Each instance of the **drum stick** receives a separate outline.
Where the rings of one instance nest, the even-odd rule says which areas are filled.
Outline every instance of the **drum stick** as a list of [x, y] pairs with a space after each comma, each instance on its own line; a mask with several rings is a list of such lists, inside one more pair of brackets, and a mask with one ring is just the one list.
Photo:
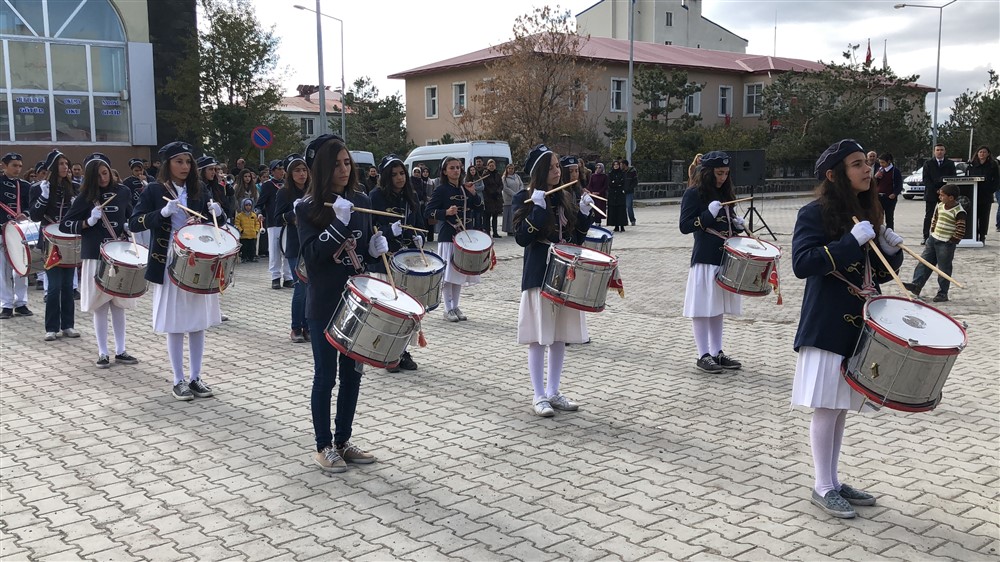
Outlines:
[[922, 256], [901, 243], [897, 246], [935, 272], [960, 288], [964, 288], [964, 286], [947, 274], [942, 271], [934, 265], [925, 260]]
[[426, 256], [422, 248], [422, 245], [416, 247], [418, 248], [418, 249], [422, 257], [422, 258], [424, 265], [429, 267], [429, 264], [426, 258]]
[[564, 184], [552, 189], [545, 192], [546, 197], [547, 196], [562, 190], [568, 187], [570, 187], [579, 182], [573, 181], [568, 183]]
[[[354, 211], [377, 215], [395, 218], [400, 219], [404, 219], [406, 218], [402, 215], [360, 207], [354, 206], [352, 208], [352, 212]], [[329, 207], [333, 207], [333, 203], [325, 203], [325, 205]]]
[[427, 233], [427, 230], [415, 227], [408, 225], [401, 225], [402, 227], [403, 228], [423, 233]]
[[[207, 220], [207, 217], [183, 205], [178, 204], [179, 209], [180, 208], [189, 214], [196, 216], [204, 220]], [[163, 195], [163, 199], [169, 202], [171, 199]]]
[[607, 217], [606, 213], [596, 206], [592, 206], [591, 209], [599, 214], [604, 218], [608, 218]]
[[603, 201], [607, 202], [607, 199], [592, 192], [587, 191], [586, 193], [590, 195], [594, 198]]
[[752, 197], [747, 197], [738, 199], [730, 201], [724, 202], [723, 201], [722, 205], [729, 205], [743, 202], [752, 200], [754, 198]]
[[97, 206], [98, 209], [102, 209], [113, 200], [116, 196], [116, 194], [112, 194], [109, 198], [104, 201], [104, 202]]
[[[214, 226], [215, 237], [218, 245], [222, 246], [221, 245], [221, 232], [220, 234], [217, 218], [214, 213], [209, 213], [212, 214], [212, 218]], [[210, 198], [209, 202], [212, 204], [214, 203], [214, 200]]]
[[[394, 299], [398, 299], [398, 295], [397, 291], [389, 264], [388, 260], [385, 253], [382, 253], [381, 255], [388, 280], [393, 290]], [[380, 233], [377, 226], [373, 226], [374, 233], [376, 234]]]
[[[909, 300], [913, 300], [911, 293], [905, 287], [897, 274], [879, 248], [874, 239], [868, 241], [869, 246], [871, 247], [887, 269], [903, 293]], [[852, 219], [856, 225], [860, 222], [858, 218], [852, 216]]]
[[132, 243], [133, 247], [133, 251], [134, 251], [137, 257], [138, 257], [139, 253], [138, 246], [135, 235], [135, 234], [131, 232], [129, 233]]

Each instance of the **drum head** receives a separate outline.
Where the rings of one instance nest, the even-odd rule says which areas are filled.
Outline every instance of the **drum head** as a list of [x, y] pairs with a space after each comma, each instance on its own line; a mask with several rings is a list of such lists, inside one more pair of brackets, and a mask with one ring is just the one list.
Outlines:
[[80, 239], [80, 235], [69, 234], [62, 232], [59, 228], [59, 223], [53, 223], [43, 227], [44, 235], [50, 238], [67, 240]]
[[103, 244], [101, 250], [103, 255], [116, 262], [137, 267], [144, 267], [148, 262], [148, 249], [144, 246], [124, 241], [111, 241]]
[[963, 348], [967, 340], [965, 331], [954, 319], [940, 311], [924, 303], [896, 297], [881, 296], [871, 299], [865, 306], [866, 317], [877, 329], [905, 342], [918, 342], [914, 345], [938, 348]]
[[605, 228], [597, 226], [591, 226], [588, 231], [586, 237], [587, 240], [602, 241], [613, 238], [613, 233]]
[[426, 312], [422, 304], [404, 291], [397, 289], [394, 296], [393, 287], [388, 283], [369, 276], [355, 276], [348, 279], [348, 284], [357, 293], [371, 301], [375, 301], [379, 307], [404, 314], [421, 316]]
[[780, 257], [781, 253], [780, 249], [776, 246], [767, 242], [747, 237], [736, 236], [726, 239], [725, 244], [726, 248], [748, 256], [760, 258], [776, 258]]
[[175, 233], [175, 240], [182, 246], [188, 249], [199, 253], [212, 255], [221, 254], [227, 254], [237, 249], [238, 242], [220, 228], [217, 237], [215, 225], [198, 224], [184, 226]]
[[15, 271], [20, 275], [26, 275], [30, 269], [30, 257], [28, 253], [28, 247], [22, 243], [30, 236], [34, 240], [26, 240], [37, 242], [38, 232], [37, 227], [33, 228], [29, 227], [30, 224], [36, 225], [39, 223], [17, 223], [12, 220], [5, 224], [3, 235], [3, 242], [5, 247], [7, 259]]
[[443, 259], [436, 254], [428, 251], [424, 251], [422, 256], [419, 250], [401, 250], [392, 257], [392, 262], [396, 269], [401, 271], [419, 275], [429, 275], [443, 270], [446, 265]]
[[454, 238], [454, 242], [469, 251], [480, 252], [488, 250], [494, 244], [491, 236], [481, 231], [475, 230], [466, 230], [455, 234]]
[[575, 258], [591, 263], [609, 265], [616, 261], [614, 257], [599, 251], [580, 246], [568, 244], [554, 244], [551, 248], [552, 252], [567, 260], [572, 260]]

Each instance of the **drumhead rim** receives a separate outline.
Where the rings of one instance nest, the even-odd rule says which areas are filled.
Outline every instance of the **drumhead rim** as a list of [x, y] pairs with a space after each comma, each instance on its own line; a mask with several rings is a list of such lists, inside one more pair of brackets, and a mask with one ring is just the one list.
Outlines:
[[[61, 231], [58, 223], [52, 223], [41, 228], [43, 235], [50, 238], [60, 240], [72, 241], [81, 239], [81, 235], [75, 234], [68, 234]], [[55, 228], [51, 232], [50, 230], [51, 226]]]
[[440, 264], [440, 268], [435, 270], [425, 271], [403, 270], [396, 266], [397, 262], [395, 260], [396, 256], [403, 254], [412, 255], [416, 256], [421, 255], [419, 250], [409, 249], [397, 251], [389, 261], [391, 265], [397, 270], [408, 275], [421, 276], [432, 276], [444, 271], [448, 264], [445, 260], [435, 253], [428, 251], [424, 251], [423, 255], [437, 259]]
[[359, 290], [357, 285], [352, 281], [358, 278], [370, 279], [391, 287], [391, 284], [387, 282], [369, 275], [356, 275], [350, 277], [347, 282], [346, 288], [356, 295], [364, 304], [370, 304], [376, 308], [391, 315], [401, 318], [410, 318], [415, 317], [419, 321], [426, 313], [426, 309], [421, 302], [401, 288], [396, 287], [397, 297], [404, 296], [417, 305], [422, 312], [416, 314], [412, 312], [408, 312], [389, 306], [384, 303], [393, 301], [384, 301], [372, 299]]
[[[179, 245], [183, 250], [187, 251], [189, 255], [193, 254], [197, 258], [228, 258], [238, 254], [240, 249], [240, 244], [238, 238], [236, 247], [224, 253], [215, 253], [209, 254], [192, 249], [182, 241], [179, 237], [180, 232], [191, 226], [204, 226], [214, 228], [214, 225], [202, 224], [194, 224], [192, 225], [186, 225], [175, 231], [172, 237], [173, 241]], [[232, 234], [221, 227], [219, 227], [220, 232], [224, 232], [232, 238]]]
[[[745, 258], [758, 261], [773, 261], [781, 257], [781, 248], [775, 244], [766, 241], [744, 236], [733, 236], [726, 239], [723, 246], [726, 251], [733, 253]], [[732, 239], [748, 240], [760, 243], [768, 247], [773, 248], [776, 253], [775, 255], [757, 255], [747, 253], [729, 244]]]
[[136, 246], [146, 250], [146, 262], [142, 262], [137, 265], [126, 262], [122, 262], [111, 256], [106, 251], [106, 247], [110, 244], [126, 244], [129, 248], [134, 243], [121, 240], [112, 240], [101, 243], [100, 251], [101, 257], [107, 260], [111, 260], [126, 267], [141, 268], [148, 267], [149, 251], [148, 247], [141, 244], [135, 243]]
[[[914, 350], [925, 355], [940, 356], [958, 355], [968, 344], [968, 335], [966, 329], [955, 319], [943, 311], [920, 300], [912, 300], [902, 297], [887, 295], [879, 295], [867, 300], [862, 311], [866, 325], [870, 325], [875, 332], [887, 338], [897, 344]], [[962, 335], [962, 343], [956, 346], [943, 347], [924, 345], [911, 346], [909, 342], [901, 338], [873, 318], [868, 307], [872, 302], [892, 300], [916, 304], [934, 311], [938, 313], [957, 327]]]
[[[571, 260], [575, 259], [579, 262], [593, 265], [615, 267], [618, 261], [616, 257], [596, 249], [580, 245], [564, 243], [550, 245], [551, 251], [563, 258], [566, 258]], [[607, 262], [597, 261], [583, 256], [583, 252], [579, 255], [565, 252], [560, 250], [559, 247], [574, 247], [599, 254], [608, 258]]]

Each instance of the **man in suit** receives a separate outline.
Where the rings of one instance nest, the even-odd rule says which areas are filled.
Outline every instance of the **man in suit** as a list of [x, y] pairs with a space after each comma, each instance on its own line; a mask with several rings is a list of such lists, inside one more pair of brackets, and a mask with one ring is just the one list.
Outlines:
[[945, 158], [945, 146], [939, 143], [934, 146], [934, 157], [923, 164], [922, 177], [925, 188], [924, 196], [925, 206], [925, 215], [923, 223], [922, 238], [924, 244], [929, 236], [931, 220], [938, 201], [938, 190], [945, 182], [943, 178], [957, 176], [955, 163]]

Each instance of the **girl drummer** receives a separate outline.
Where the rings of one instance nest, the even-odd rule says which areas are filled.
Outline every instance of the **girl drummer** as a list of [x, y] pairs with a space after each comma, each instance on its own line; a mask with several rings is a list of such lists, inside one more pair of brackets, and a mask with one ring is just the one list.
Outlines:
[[[111, 364], [108, 348], [108, 319], [110, 311], [115, 343], [114, 363], [132, 365], [139, 360], [127, 353], [125, 341], [126, 329], [125, 311], [134, 309], [138, 299], [113, 296], [100, 290], [95, 281], [101, 262], [101, 247], [104, 242], [123, 238], [126, 223], [132, 212], [131, 189], [111, 180], [110, 160], [103, 154], [94, 152], [84, 160], [84, 183], [80, 194], [74, 201], [67, 215], [60, 224], [60, 230], [66, 233], [81, 235], [81, 311], [92, 312], [98, 351], [97, 368], [108, 368]], [[98, 207], [106, 202], [103, 208]]]
[[[369, 193], [373, 209], [405, 216], [400, 220], [395, 220], [389, 217], [374, 216], [375, 221], [388, 240], [390, 253], [409, 248], [423, 248], [423, 237], [414, 230], [404, 229], [403, 225], [421, 228], [423, 224], [416, 194], [409, 182], [409, 178], [402, 160], [393, 153], [382, 159], [378, 166], [379, 178], [379, 185]], [[398, 366], [387, 370], [395, 373], [402, 369], [415, 371], [418, 367], [408, 351], [404, 351]], [[379, 261], [372, 264], [371, 270], [387, 276], [383, 262]]]
[[[336, 135], [325, 134], [312, 141], [307, 148], [306, 161], [310, 167], [311, 179], [305, 198], [295, 209], [300, 245], [300, 259], [304, 260], [309, 281], [306, 294], [306, 319], [310, 332], [314, 334], [311, 341], [314, 363], [314, 376], [311, 394], [311, 410], [317, 450], [313, 458], [324, 472], [345, 472], [347, 463], [369, 464], [375, 462], [374, 456], [350, 442], [362, 375], [362, 365], [336, 349], [322, 336], [336, 309], [339, 300], [331, 296], [343, 294], [349, 277], [365, 273], [367, 263], [372, 263], [388, 250], [388, 242], [382, 233], [374, 234], [371, 215], [352, 211], [354, 206], [370, 208], [369, 198], [358, 187], [356, 166], [342, 139]], [[333, 430], [331, 434], [331, 395], [339, 373], [340, 382]]]
[[[531, 151], [523, 169], [530, 176], [529, 188], [516, 196], [513, 203], [515, 208], [514, 221], [516, 243], [524, 248], [521, 297], [518, 318], [517, 343], [528, 345], [528, 368], [534, 392], [533, 411], [537, 416], [548, 417], [554, 416], [554, 410], [577, 411], [579, 406], [559, 391], [566, 343], [584, 343], [588, 338], [584, 312], [569, 307], [557, 305], [540, 295], [551, 243], [582, 243], [591, 224], [590, 212], [594, 202], [589, 194], [584, 194], [577, 205], [570, 189], [565, 189], [547, 196], [545, 192], [560, 184], [561, 170], [558, 157], [544, 145], [539, 145]], [[546, 385], [544, 370], [546, 350], [548, 348], [548, 380]]]
[[455, 250], [453, 240], [457, 231], [473, 229], [475, 211], [483, 210], [482, 198], [477, 194], [474, 184], [470, 180], [461, 185], [462, 169], [462, 161], [454, 157], [447, 157], [442, 161], [440, 183], [433, 193], [425, 214], [426, 219], [434, 218], [442, 225], [439, 233], [438, 254], [448, 264], [441, 284], [442, 298], [445, 307], [444, 316], [445, 320], [455, 322], [468, 319], [459, 307], [462, 285], [477, 285], [480, 281], [480, 275], [467, 275], [460, 272], [450, 263]]
[[306, 321], [306, 282], [296, 273], [300, 257], [300, 247], [295, 215], [295, 207], [303, 200], [310, 184], [309, 168], [300, 154], [292, 153], [284, 159], [282, 168], [286, 171], [286, 180], [283, 188], [278, 190], [275, 197], [275, 215], [284, 232], [284, 245], [283, 252], [293, 276], [293, 292], [291, 302], [291, 323], [290, 340], [294, 343], [310, 342], [311, 336]]
[[[196, 169], [191, 147], [187, 142], [175, 141], [164, 146], [159, 153], [162, 164], [156, 182], [148, 185], [141, 195], [128, 224], [131, 232], [151, 231], [149, 260], [145, 278], [153, 284], [152, 321], [154, 332], [167, 334], [167, 350], [173, 373], [172, 396], [183, 401], [212, 396], [214, 391], [202, 380], [202, 363], [205, 341], [205, 329], [221, 323], [220, 294], [199, 294], [183, 289], [169, 278], [170, 273], [166, 267], [173, 255], [172, 239], [175, 232], [191, 222], [201, 222], [199, 218], [186, 209], [193, 210], [203, 216], [205, 222], [211, 223], [213, 214], [221, 224], [226, 219], [219, 202], [210, 202], [211, 195], [202, 189]], [[183, 348], [185, 333], [188, 337], [189, 351], [190, 379], [185, 381]]]
[[712, 373], [741, 368], [741, 363], [722, 352], [723, 314], [741, 315], [742, 296], [723, 289], [714, 281], [722, 260], [725, 238], [734, 235], [744, 227], [744, 220], [732, 214], [732, 207], [722, 202], [735, 200], [729, 169], [730, 157], [725, 152], [713, 151], [703, 156], [697, 182], [686, 190], [682, 197], [680, 216], [680, 229], [683, 234], [694, 234], [694, 243], [685, 296], [683, 315], [692, 319], [694, 336], [699, 356], [696, 365], [701, 370]]
[[[792, 396], [792, 405], [814, 408], [810, 431], [815, 478], [811, 501], [830, 515], [849, 519], [857, 515], [851, 505], [875, 505], [875, 497], [839, 481], [838, 462], [843, 438], [847, 409], [860, 409], [864, 398], [852, 389], [841, 375], [841, 366], [844, 359], [852, 354], [862, 328], [863, 307], [867, 298], [878, 293], [878, 284], [890, 280], [891, 274], [876, 256], [869, 255], [868, 242], [875, 239], [895, 270], [903, 261], [898, 246], [904, 240], [882, 224], [883, 214], [863, 148], [853, 139], [845, 139], [830, 146], [818, 159], [815, 166], [816, 176], [821, 182], [817, 189], [818, 198], [799, 210], [792, 239], [792, 264], [795, 275], [806, 282], [794, 348], [798, 353]], [[854, 224], [852, 217], [857, 217], [861, 222]]]
[[[79, 189], [78, 185], [71, 180], [70, 160], [57, 150], [53, 150], [48, 154], [43, 167], [49, 173], [48, 179], [44, 179], [32, 187], [29, 194], [30, 206], [29, 215], [32, 221], [41, 222], [43, 227], [53, 223], [57, 224], [61, 223]], [[55, 266], [46, 270], [45, 325], [45, 341], [54, 341], [60, 331], [65, 337], [78, 338], [80, 334], [74, 327], [75, 319], [73, 286], [77, 268]]]

